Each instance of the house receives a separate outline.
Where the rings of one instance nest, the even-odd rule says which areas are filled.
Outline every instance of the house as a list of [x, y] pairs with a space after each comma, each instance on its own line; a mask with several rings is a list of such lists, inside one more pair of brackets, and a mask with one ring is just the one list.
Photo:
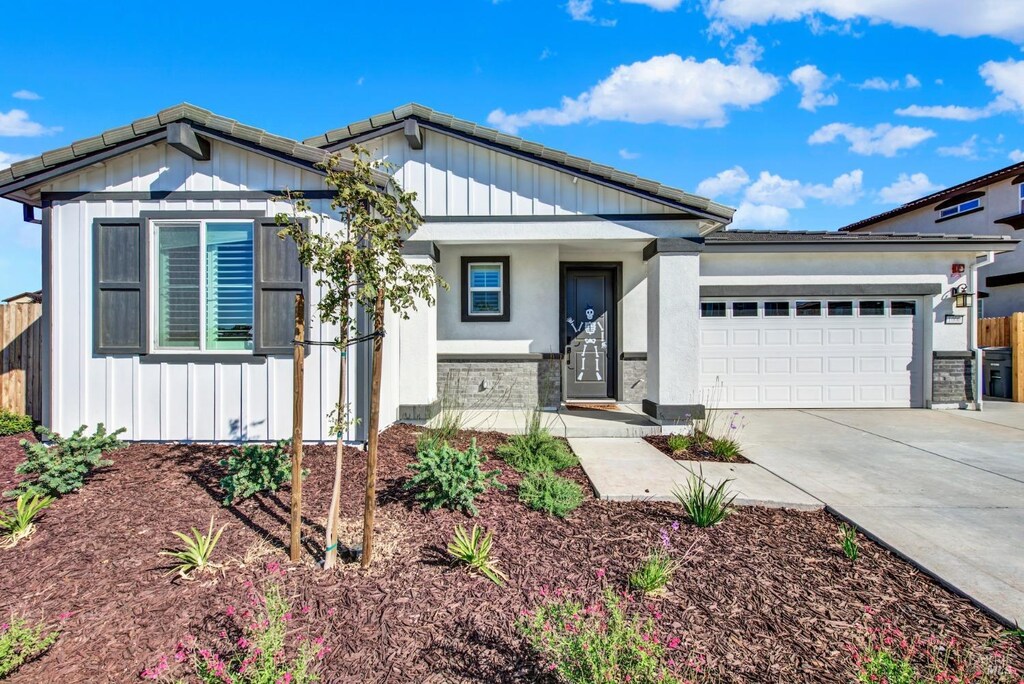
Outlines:
[[[840, 229], [846, 233], [891, 232], [901, 234], [939, 232], [955, 235], [976, 235], [1021, 237], [1024, 226], [1024, 161], [918, 199], [886, 212], [861, 220]], [[994, 317], [1006, 316], [1024, 310], [1024, 250], [1017, 250], [979, 268], [979, 315]]]
[[[402, 186], [417, 193], [424, 224], [404, 246], [407, 260], [435, 265], [452, 290], [439, 293], [436, 307], [421, 306], [405, 320], [388, 317], [382, 385], [382, 422], [430, 419], [446, 400], [470, 408], [517, 408], [614, 401], [640, 405], [653, 422], [684, 426], [710, 403], [725, 407], [965, 407], [977, 404], [975, 308], [953, 296], [955, 289], [976, 292], [977, 268], [1017, 245], [1006, 236], [726, 231], [734, 210], [707, 199], [412, 104], [340, 128], [299, 143], [184, 104], [0, 170], [0, 196], [41, 209], [46, 350], [45, 422], [61, 432], [99, 422], [126, 428], [132, 440], [265, 440], [290, 435], [292, 379], [292, 301], [299, 290], [315, 305], [319, 291], [298, 263], [293, 244], [275, 238], [282, 189], [302, 190], [323, 220], [309, 222], [311, 230], [339, 230], [317, 163], [357, 142], [393, 163]], [[309, 439], [332, 439], [327, 415], [337, 401], [337, 353], [313, 346], [305, 364], [305, 433]], [[354, 352], [350, 389], [358, 415], [365, 411], [368, 362], [365, 346]], [[331, 340], [337, 332], [310, 316], [307, 339]]]

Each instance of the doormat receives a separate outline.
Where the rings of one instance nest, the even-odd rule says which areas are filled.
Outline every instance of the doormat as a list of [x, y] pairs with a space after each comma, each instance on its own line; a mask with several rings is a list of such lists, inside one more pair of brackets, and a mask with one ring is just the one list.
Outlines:
[[572, 411], [592, 410], [609, 411], [620, 411], [619, 407], [615, 404], [594, 404], [572, 403], [566, 403], [566, 409]]

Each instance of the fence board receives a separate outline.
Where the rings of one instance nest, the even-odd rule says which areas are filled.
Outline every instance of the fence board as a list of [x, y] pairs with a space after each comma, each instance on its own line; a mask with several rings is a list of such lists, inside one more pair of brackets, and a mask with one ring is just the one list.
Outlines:
[[978, 322], [979, 340], [979, 347], [1010, 347], [1012, 363], [1012, 393], [1014, 402], [1024, 402], [1024, 312], [1017, 312], [1008, 317], [981, 318]]
[[979, 347], [1007, 347], [1011, 346], [1011, 317], [999, 317], [997, 318], [980, 318], [978, 322], [979, 324]]
[[42, 419], [42, 332], [41, 327], [42, 305], [38, 303], [12, 303], [0, 305], [0, 407], [29, 415], [38, 421]]

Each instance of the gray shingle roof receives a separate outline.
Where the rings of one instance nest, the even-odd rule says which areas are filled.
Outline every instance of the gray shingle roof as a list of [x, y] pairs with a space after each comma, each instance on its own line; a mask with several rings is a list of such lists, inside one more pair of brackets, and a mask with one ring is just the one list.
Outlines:
[[564, 167], [568, 170], [590, 175], [662, 199], [710, 214], [728, 223], [736, 209], [687, 192], [558, 150], [442, 113], [416, 103], [409, 103], [383, 113], [344, 126], [305, 140], [305, 144], [320, 147], [335, 146], [411, 118], [507, 148]]
[[90, 155], [145, 136], [165, 128], [168, 124], [179, 121], [188, 121], [214, 132], [252, 144], [278, 154], [282, 154], [310, 165], [324, 161], [330, 154], [325, 150], [249, 126], [187, 103], [183, 103], [163, 110], [154, 115], [139, 119], [130, 124], [111, 129], [99, 135], [76, 141], [67, 146], [46, 152], [37, 157], [15, 163], [10, 168], [0, 169], [0, 192], [4, 191], [4, 186]]
[[777, 231], [733, 230], [729, 229], [711, 233], [705, 239], [707, 244], [774, 243], [847, 243], [880, 241], [881, 242], [911, 242], [915, 243], [930, 242], [953, 242], [976, 243], [1006, 242], [1009, 248], [1020, 241], [1007, 236], [929, 233], [857, 233], [833, 231]]

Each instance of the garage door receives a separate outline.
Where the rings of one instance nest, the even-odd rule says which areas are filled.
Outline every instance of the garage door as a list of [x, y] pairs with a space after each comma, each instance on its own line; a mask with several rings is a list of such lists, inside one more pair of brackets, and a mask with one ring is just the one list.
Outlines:
[[701, 299], [701, 381], [704, 394], [715, 391], [720, 406], [733, 408], [894, 407], [922, 406], [921, 302], [915, 298], [806, 297], [793, 299], [713, 298]]

